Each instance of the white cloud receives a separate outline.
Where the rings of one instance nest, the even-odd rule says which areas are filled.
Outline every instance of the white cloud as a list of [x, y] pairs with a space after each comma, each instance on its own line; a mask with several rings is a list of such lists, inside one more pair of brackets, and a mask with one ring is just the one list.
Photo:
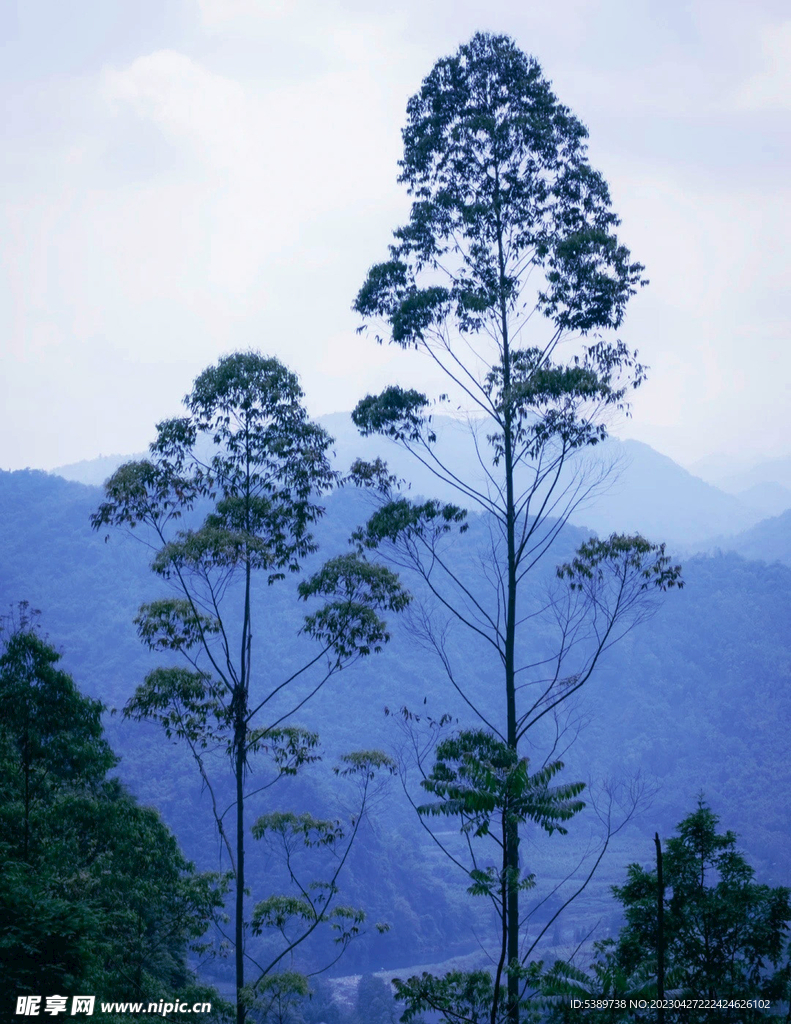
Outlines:
[[109, 69], [105, 72], [104, 89], [107, 100], [117, 105], [128, 105], [139, 117], [152, 120], [164, 131], [201, 147], [210, 160], [221, 165], [241, 162], [249, 150], [249, 138], [246, 131], [249, 116], [246, 110], [247, 97], [240, 83], [209, 71], [185, 54], [168, 49], [137, 58], [125, 69]]
[[[427, 9], [410, 0], [378, 13], [363, 1], [192, 0], [201, 20], [192, 33], [78, 80], [38, 83], [34, 106], [24, 90], [7, 94], [17, 126], [0, 204], [1, 257], [5, 273], [0, 332], [11, 355], [0, 383], [0, 434], [20, 436], [20, 464], [72, 461], [101, 449], [140, 450], [154, 421], [174, 411], [192, 376], [223, 352], [252, 345], [279, 356], [300, 373], [314, 412], [345, 409], [392, 378], [432, 389], [413, 357], [356, 337], [350, 304], [368, 266], [385, 255], [391, 230], [404, 219], [408, 201], [396, 181], [405, 102], [439, 55], [451, 52], [477, 28], [509, 32], [541, 61], [563, 100], [591, 125], [592, 158], [612, 182], [615, 208], [624, 216], [623, 237], [647, 266], [653, 284], [636, 298], [623, 334], [653, 368], [633, 425], [671, 433], [679, 453], [702, 454], [691, 435], [716, 422], [724, 443], [736, 446], [746, 417], [768, 435], [783, 409], [788, 331], [783, 287], [788, 274], [786, 194], [770, 194], [761, 171], [779, 164], [758, 145], [729, 170], [725, 145], [715, 154], [702, 144], [691, 154], [676, 123], [721, 127], [751, 55], [733, 56], [766, 17], [728, 0], [728, 18], [706, 0], [692, 0], [702, 20], [698, 39], [672, 4], [664, 25], [646, 0], [559, 0], [550, 17], [541, 5], [516, 10], [510, 0], [492, 0], [484, 12], [475, 0], [438, 0]], [[760, 144], [764, 121], [745, 110], [734, 117]], [[782, 53], [770, 50], [763, 72], [783, 77]], [[754, 381], [766, 364], [774, 368], [767, 382]]]
[[[355, 72], [325, 74], [320, 88], [299, 81], [270, 88], [239, 82], [213, 72], [182, 53], [163, 51], [137, 59], [127, 67], [106, 72], [105, 90], [120, 117], [124, 107], [155, 124], [173, 142], [191, 147], [201, 166], [201, 181], [190, 186], [203, 197], [199, 220], [210, 238], [207, 268], [211, 285], [218, 287], [234, 305], [260, 302], [260, 278], [276, 265], [277, 270], [315, 260], [321, 225], [331, 211], [349, 210], [351, 217], [363, 204], [374, 202], [380, 189], [371, 165], [380, 170], [383, 153], [390, 167], [396, 162], [392, 139], [388, 145], [379, 112], [382, 97], [375, 88], [363, 90]], [[159, 187], [152, 192], [148, 222], [153, 222]]]

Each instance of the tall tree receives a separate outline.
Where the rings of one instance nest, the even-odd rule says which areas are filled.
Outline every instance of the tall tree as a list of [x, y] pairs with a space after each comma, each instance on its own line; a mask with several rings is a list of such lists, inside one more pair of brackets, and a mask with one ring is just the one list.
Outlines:
[[[388, 260], [371, 268], [353, 306], [367, 325], [377, 325], [377, 337], [427, 356], [430, 373], [447, 381], [445, 396], [467, 412], [477, 466], [446, 462], [430, 415], [435, 403], [423, 392], [394, 385], [361, 401], [352, 416], [363, 435], [378, 433], [398, 442], [484, 518], [481, 566], [472, 573], [444, 555], [442, 544], [449, 531], [467, 526], [464, 508], [435, 501], [416, 503], [394, 493], [395, 482], [382, 463], [355, 464], [353, 478], [383, 490], [384, 505], [357, 536], [361, 548], [377, 548], [416, 573], [448, 623], [426, 614], [419, 625], [424, 639], [436, 651], [451, 681], [490, 732], [516, 754], [534, 728], [587, 682], [602, 653], [643, 615], [646, 591], [680, 583], [662, 547], [634, 535], [589, 541], [558, 573], [564, 588], [544, 608], [557, 627], [556, 647], [534, 643], [541, 606], [526, 599], [527, 584], [569, 517], [597, 481], [584, 473], [580, 455], [607, 437], [606, 414], [628, 412], [628, 397], [646, 373], [634, 353], [610, 334], [621, 325], [628, 300], [644, 282], [643, 271], [614, 233], [618, 223], [604, 178], [587, 163], [584, 126], [556, 99], [537, 62], [504, 36], [478, 34], [454, 55], [440, 60], [408, 103], [400, 179], [413, 199], [408, 223], [395, 231]], [[447, 624], [461, 625], [490, 652], [503, 681], [501, 710], [492, 716], [478, 703], [447, 643]], [[505, 840], [505, 904], [502, 909], [508, 979], [507, 1014], [517, 1022], [520, 984], [519, 837], [516, 819], [510, 821]]]
[[[297, 377], [275, 359], [250, 352], [229, 355], [199, 375], [185, 401], [188, 415], [159, 423], [149, 459], [124, 465], [106, 482], [106, 499], [92, 519], [95, 529], [108, 525], [145, 529], [156, 551], [151, 568], [174, 588], [176, 595], [144, 604], [136, 621], [141, 638], [153, 650], [174, 652], [187, 661], [187, 667], [166, 666], [152, 671], [129, 703], [125, 714], [159, 721], [169, 734], [187, 742], [210, 795], [216, 825], [230, 861], [235, 891], [234, 935], [238, 1024], [243, 1024], [248, 1004], [270, 970], [255, 967], [255, 980], [246, 986], [248, 916], [246, 912], [246, 804], [251, 795], [315, 758], [316, 736], [289, 723], [294, 713], [344, 666], [381, 648], [389, 636], [379, 612], [400, 610], [409, 600], [392, 572], [354, 555], [338, 556], [298, 585], [301, 599], [320, 598], [324, 603], [305, 617], [302, 632], [316, 643], [302, 664], [278, 676], [263, 644], [254, 643], [255, 604], [265, 605], [265, 589], [301, 571], [303, 560], [318, 549], [311, 530], [324, 512], [320, 499], [337, 481], [327, 455], [332, 439], [306, 416]], [[230, 762], [235, 793], [229, 807], [223, 810], [211, 765], [217, 750]], [[303, 940], [332, 914], [335, 884], [315, 904], [301, 936]], [[266, 756], [274, 772], [269, 781], [251, 780], [253, 759]], [[365, 779], [381, 758], [361, 756], [352, 766]], [[228, 830], [225, 815], [234, 810], [234, 827]], [[195, 524], [178, 528], [184, 516]]]

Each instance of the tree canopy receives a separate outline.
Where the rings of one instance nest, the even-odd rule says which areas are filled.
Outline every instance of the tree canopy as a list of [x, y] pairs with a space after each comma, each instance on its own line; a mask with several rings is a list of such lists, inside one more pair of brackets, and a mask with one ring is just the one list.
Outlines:
[[100, 999], [154, 1001], [179, 995], [184, 1001], [213, 1003], [216, 1019], [221, 1019], [223, 1004], [217, 993], [198, 983], [188, 965], [188, 952], [195, 950], [221, 902], [221, 884], [213, 875], [197, 875], [155, 810], [140, 806], [118, 781], [106, 775], [118, 762], [103, 736], [100, 703], [82, 695], [68, 674], [57, 667], [60, 656], [41, 634], [28, 608], [22, 606], [20, 619], [7, 625], [0, 656], [0, 839], [4, 881], [0, 893], [0, 976], [5, 1000], [24, 994], [89, 991]]
[[[732, 831], [718, 832], [719, 818], [701, 798], [697, 808], [677, 826], [677, 834], [667, 841], [663, 857], [664, 903], [664, 937], [667, 975], [674, 988], [696, 999], [765, 999], [777, 1001], [789, 998], [789, 928], [791, 924], [791, 889], [756, 883], [755, 873], [737, 847], [737, 837]], [[626, 924], [611, 952], [612, 962], [628, 974], [642, 969], [656, 974], [658, 913], [656, 872], [634, 863], [628, 867], [626, 883], [612, 890], [624, 909]], [[766, 1016], [760, 1010], [732, 1008], [723, 1012], [723, 1020], [758, 1021]], [[683, 1014], [684, 1021], [708, 1020], [706, 1012]]]

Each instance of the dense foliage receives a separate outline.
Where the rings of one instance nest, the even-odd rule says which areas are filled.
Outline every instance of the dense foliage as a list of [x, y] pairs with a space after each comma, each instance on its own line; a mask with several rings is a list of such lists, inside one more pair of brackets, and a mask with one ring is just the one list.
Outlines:
[[[140, 806], [117, 779], [107, 778], [117, 761], [102, 734], [100, 703], [80, 694], [70, 676], [58, 668], [59, 654], [40, 634], [23, 605], [21, 619], [4, 634], [0, 664], [0, 851], [3, 863], [3, 882], [0, 892], [0, 978], [4, 1001], [26, 994], [93, 993], [99, 1001], [182, 999], [189, 1004], [212, 1001], [219, 1015], [220, 997], [197, 981], [188, 964], [188, 951], [201, 937], [222, 899], [215, 877], [196, 874], [155, 810]], [[10, 1005], [2, 1006], [3, 1019], [12, 1012]]]
[[[775, 1009], [788, 1001], [791, 983], [791, 947], [788, 942], [791, 923], [791, 889], [756, 883], [754, 871], [737, 848], [734, 832], [717, 832], [719, 818], [704, 801], [680, 823], [652, 868], [630, 864], [625, 883], [612, 889], [624, 909], [626, 921], [617, 938], [598, 942], [590, 974], [571, 964], [556, 962], [543, 979], [543, 991], [550, 994], [548, 1005], [556, 1004], [550, 1020], [599, 1019], [600, 1014], [570, 1009], [569, 999], [656, 999], [660, 991], [670, 1003], [682, 1000], [724, 1002], [722, 1008], [665, 1008], [665, 1022], [704, 1024], [712, 1019], [749, 1024], [767, 1019], [766, 1011], [751, 1004], [760, 999]], [[626, 1009], [608, 1014], [610, 1020], [652, 1019], [657, 1016]]]

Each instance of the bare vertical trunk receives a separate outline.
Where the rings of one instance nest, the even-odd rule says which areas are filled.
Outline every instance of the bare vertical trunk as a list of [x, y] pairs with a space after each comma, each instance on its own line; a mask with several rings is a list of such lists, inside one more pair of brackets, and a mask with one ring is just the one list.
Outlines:
[[[246, 764], [246, 745], [251, 645], [251, 563], [248, 549], [245, 561], [245, 592], [240, 655], [240, 674], [237, 686], [238, 698], [236, 705], [235, 738], [236, 824], [236, 841], [237, 865], [235, 919], [235, 956], [237, 1001], [236, 1014], [236, 1024], [245, 1024], [246, 1010], [242, 1000], [242, 990], [244, 986], [244, 917], [245, 861], [244, 787]], [[251, 530], [250, 511], [251, 476], [251, 460], [248, 429], [246, 441], [245, 516], [245, 528], [249, 535]]]
[[[507, 743], [512, 750], [517, 751], [516, 707], [515, 696], [515, 642], [516, 596], [515, 535], [513, 488], [513, 470], [510, 448], [510, 415], [507, 419], [506, 442], [508, 576], [508, 600], [506, 630], [506, 653], [505, 664], [507, 707]], [[509, 968], [519, 962], [519, 845], [518, 824], [510, 813], [506, 822], [506, 857], [508, 878], [507, 895], [507, 956]], [[509, 969], [508, 979], [508, 1018], [511, 1024], [519, 1024], [519, 978]]]
[[496, 1024], [501, 996], [502, 973], [505, 961], [507, 946], [507, 893], [506, 880], [508, 850], [505, 819], [503, 819], [502, 828], [503, 853], [502, 860], [502, 877], [500, 889], [500, 894], [502, 910], [502, 921], [501, 950], [494, 981], [494, 988], [490, 1020], [490, 1024]]
[[242, 999], [242, 990], [244, 986], [244, 898], [245, 876], [244, 849], [244, 738], [242, 729], [242, 735], [237, 729], [237, 743], [235, 761], [237, 810], [236, 819], [236, 847], [237, 861], [235, 917], [235, 957], [236, 979], [236, 1024], [244, 1024], [246, 1014]]
[[[517, 751], [517, 737], [515, 683], [515, 647], [517, 578], [516, 565], [516, 515], [514, 489], [513, 439], [513, 417], [511, 395], [511, 368], [506, 289], [506, 273], [502, 223], [500, 217], [499, 172], [495, 165], [495, 208], [499, 272], [500, 329], [502, 338], [503, 408], [503, 441], [506, 496], [507, 594], [505, 652], [505, 674], [507, 713], [507, 744], [512, 750]], [[518, 826], [515, 821], [507, 821], [505, 831], [508, 881], [507, 890], [507, 906], [508, 1018], [511, 1024], [519, 1024], [519, 979], [510, 968], [519, 961], [519, 843]]]
[[665, 947], [664, 924], [664, 891], [662, 850], [659, 835], [655, 833], [657, 872], [657, 995], [660, 1002], [658, 1009], [658, 1024], [665, 1024], [665, 1012], [662, 1003], [665, 997]]

